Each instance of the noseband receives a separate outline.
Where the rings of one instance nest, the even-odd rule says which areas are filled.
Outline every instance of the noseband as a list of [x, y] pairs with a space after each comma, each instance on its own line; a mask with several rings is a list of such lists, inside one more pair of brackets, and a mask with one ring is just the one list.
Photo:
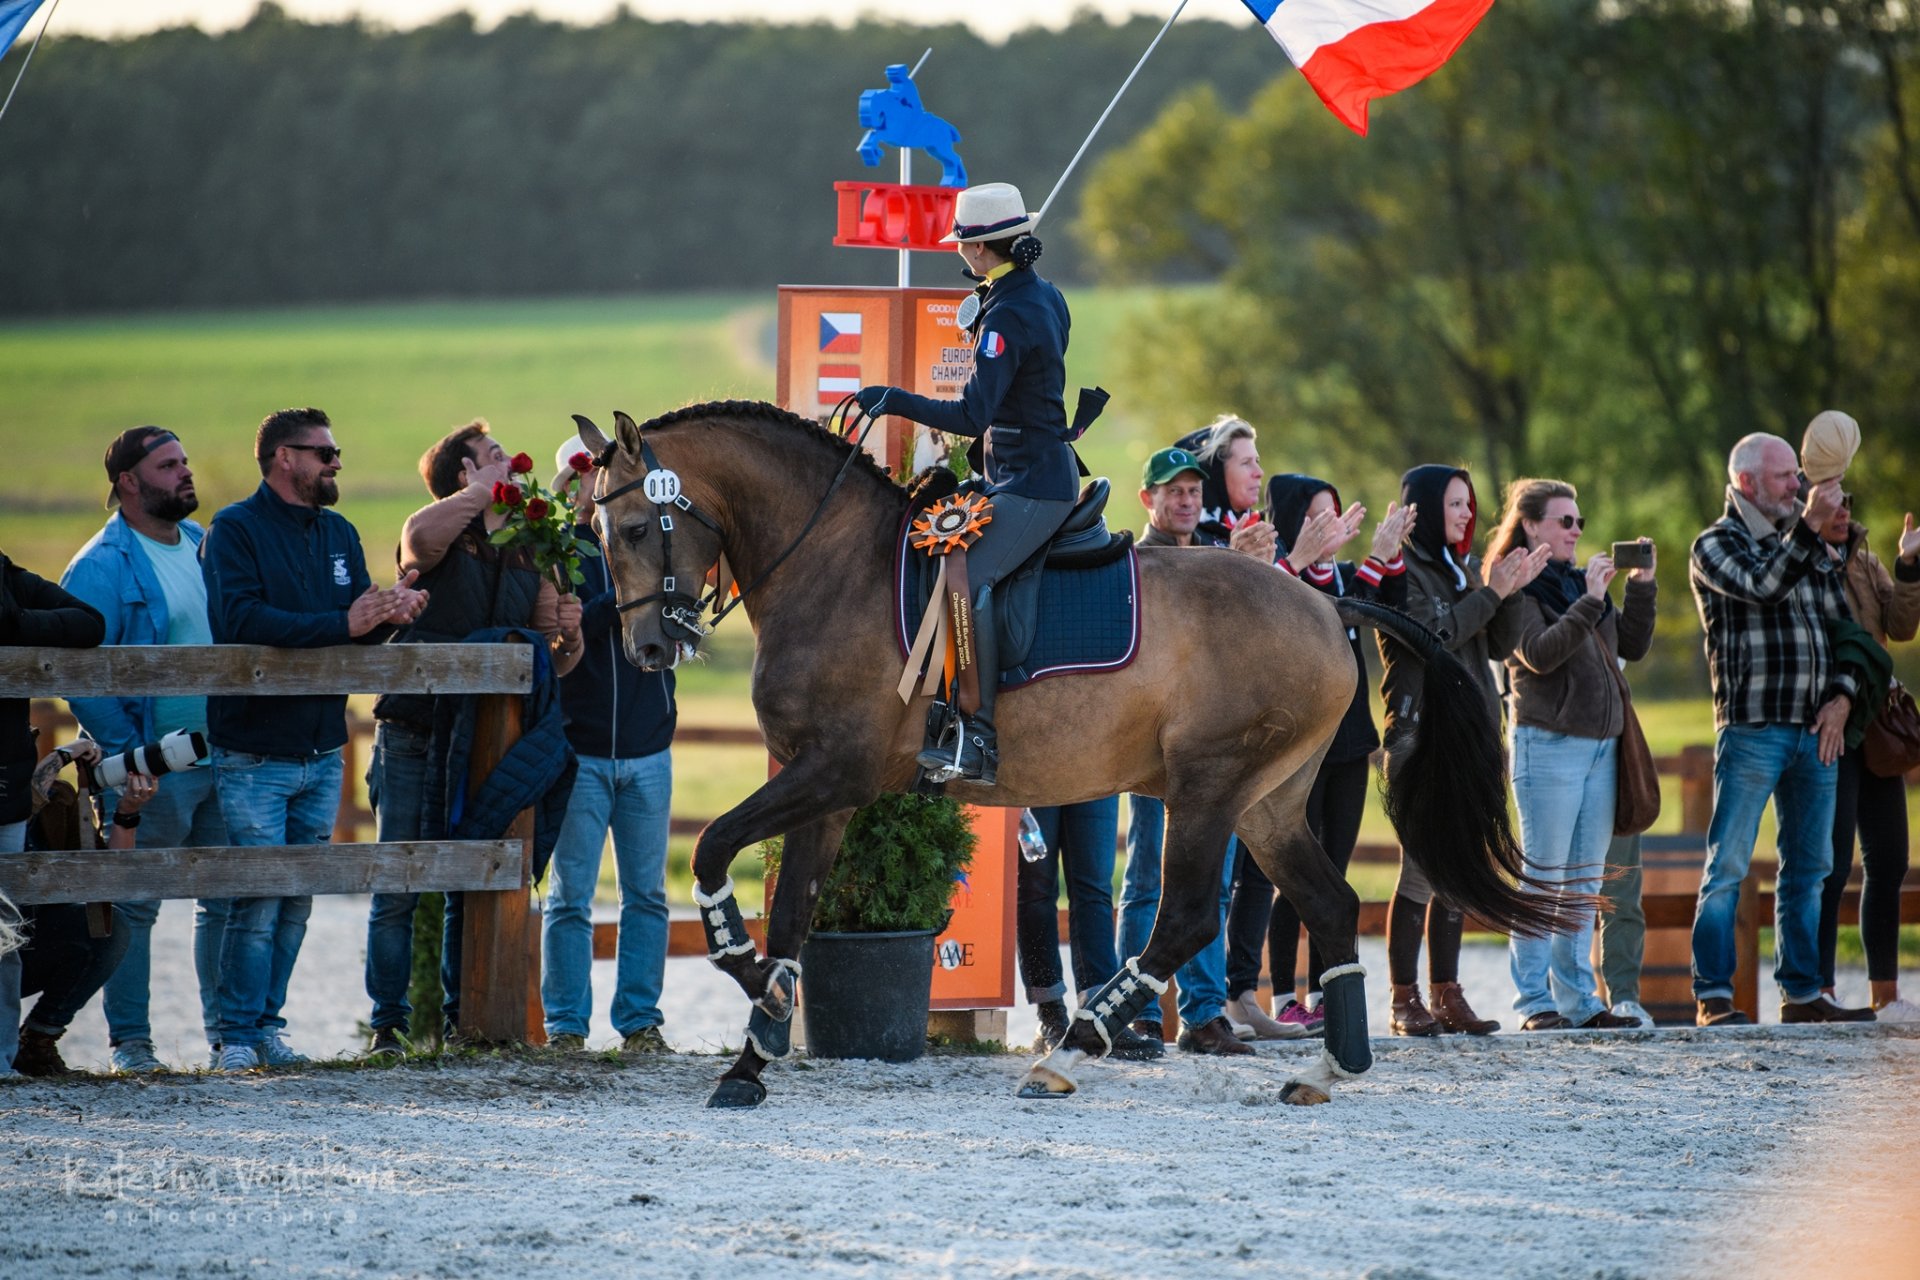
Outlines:
[[[640, 477], [606, 493], [594, 495], [597, 507], [637, 490], [653, 505], [662, 540], [662, 581], [660, 590], [639, 599], [616, 603], [616, 610], [622, 613], [660, 601], [663, 632], [670, 640], [694, 647], [776, 570], [812, 530], [861, 450], [877, 418], [869, 417], [857, 441], [801, 531], [771, 565], [729, 601], [714, 610], [711, 622], [702, 622], [702, 615], [717, 601], [721, 586], [699, 597], [678, 590], [671, 549], [675, 509], [709, 527], [724, 542], [724, 533], [716, 521], [697, 509], [680, 489], [677, 475], [661, 467], [644, 434], [640, 440], [640, 457], [645, 470]], [[606, 473], [619, 447], [617, 441], [610, 441], [594, 461], [595, 468]], [[834, 414], [844, 413], [854, 397], [846, 396]]]

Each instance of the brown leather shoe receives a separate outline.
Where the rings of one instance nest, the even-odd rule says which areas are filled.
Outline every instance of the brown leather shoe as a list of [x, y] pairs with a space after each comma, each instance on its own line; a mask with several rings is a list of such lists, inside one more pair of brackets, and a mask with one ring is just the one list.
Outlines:
[[1204, 1023], [1184, 1029], [1177, 1040], [1178, 1048], [1185, 1052], [1217, 1056], [1254, 1055], [1254, 1049], [1236, 1038], [1224, 1016], [1217, 1016]]
[[1587, 1020], [1578, 1024], [1576, 1029], [1590, 1030], [1635, 1029], [1643, 1026], [1639, 1018], [1614, 1014], [1611, 1010], [1603, 1010]]
[[1499, 1030], [1499, 1021], [1480, 1018], [1468, 1003], [1458, 982], [1432, 984], [1429, 991], [1433, 1013], [1442, 1028], [1447, 1032], [1477, 1035], [1487, 1035]]
[[1781, 1006], [1781, 1020], [1783, 1024], [1820, 1023], [1864, 1023], [1878, 1020], [1871, 1008], [1845, 1008], [1823, 995], [1809, 1002], [1783, 1002]]
[[1527, 1017], [1520, 1025], [1520, 1029], [1525, 1032], [1535, 1032], [1552, 1031], [1569, 1029], [1572, 1025], [1569, 1019], [1554, 1010], [1547, 1010]]
[[1716, 997], [1697, 1001], [1696, 1025], [1702, 1027], [1737, 1026], [1751, 1025], [1751, 1020], [1746, 1014], [1735, 1009], [1730, 998]]
[[1391, 984], [1392, 1000], [1390, 1022], [1390, 1029], [1394, 1035], [1426, 1037], [1440, 1035], [1442, 1028], [1440, 1022], [1429, 1012], [1422, 1000], [1417, 984]]

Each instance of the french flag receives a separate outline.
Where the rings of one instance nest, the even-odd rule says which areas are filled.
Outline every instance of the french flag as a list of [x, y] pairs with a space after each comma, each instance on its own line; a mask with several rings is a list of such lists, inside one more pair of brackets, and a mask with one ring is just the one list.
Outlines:
[[1494, 0], [1242, 0], [1278, 42], [1328, 108], [1356, 133], [1367, 134], [1369, 101], [1415, 85], [1447, 60], [1481, 20]]

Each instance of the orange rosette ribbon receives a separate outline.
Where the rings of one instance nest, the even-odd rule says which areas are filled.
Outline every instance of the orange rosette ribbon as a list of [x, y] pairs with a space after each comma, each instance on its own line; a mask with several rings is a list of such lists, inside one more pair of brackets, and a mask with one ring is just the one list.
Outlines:
[[983, 494], [955, 494], [934, 505], [913, 520], [908, 537], [910, 547], [932, 556], [945, 556], [957, 549], [964, 550], [980, 537], [992, 519], [991, 504]]

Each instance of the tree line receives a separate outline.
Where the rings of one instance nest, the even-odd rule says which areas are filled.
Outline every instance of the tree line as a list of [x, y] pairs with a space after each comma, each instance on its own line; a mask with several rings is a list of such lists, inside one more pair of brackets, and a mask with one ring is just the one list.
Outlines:
[[[934, 50], [919, 79], [927, 109], [956, 123], [972, 180], [1012, 180], [1040, 201], [1155, 30], [1149, 19], [1113, 24], [1088, 15], [1059, 31], [1023, 30], [994, 45], [962, 26], [917, 27], [866, 20], [852, 26], [650, 22], [624, 12], [592, 28], [516, 16], [483, 33], [464, 13], [409, 31], [298, 21], [265, 3], [245, 26], [220, 35], [182, 28], [121, 40], [49, 37], [0, 133], [0, 315], [430, 296], [514, 296], [737, 288], [762, 290], [779, 281], [893, 282], [891, 254], [833, 249], [835, 179], [898, 180], [893, 153], [875, 170], [856, 158], [858, 93], [884, 85], [884, 66]], [[1227, 103], [1240, 103], [1287, 66], [1262, 33], [1201, 20], [1177, 27], [1105, 129], [1101, 149], [1125, 142], [1177, 94], [1204, 81]], [[1048, 245], [1050, 272], [1072, 278], [1082, 260], [1066, 236]], [[938, 168], [922, 156], [915, 168], [921, 182], [937, 181]], [[0, 66], [9, 82], [25, 51], [18, 47]]]

